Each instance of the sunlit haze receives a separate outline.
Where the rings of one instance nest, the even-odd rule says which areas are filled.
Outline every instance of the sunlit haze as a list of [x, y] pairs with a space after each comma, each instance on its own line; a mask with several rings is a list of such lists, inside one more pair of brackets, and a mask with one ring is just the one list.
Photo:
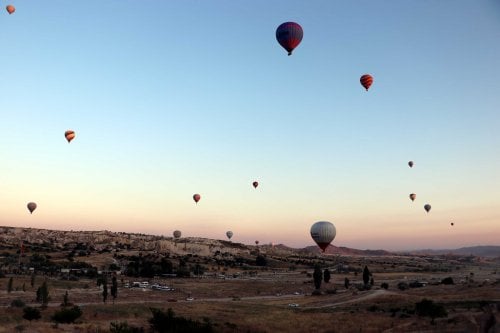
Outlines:
[[[67, 230], [107, 230], [172, 236], [173, 230], [182, 230], [182, 236], [226, 239], [226, 231], [232, 230], [234, 242], [284, 244], [294, 247], [314, 245], [308, 230], [315, 221], [332, 221], [338, 233], [332, 245], [364, 249], [400, 250], [426, 248], [453, 248], [476, 245], [500, 245], [500, 4], [495, 1], [265, 1], [76, 1], [18, 1], [15, 14], [1, 13], [0, 26], [3, 47], [0, 53], [0, 225]], [[301, 24], [305, 37], [290, 57], [276, 40], [275, 29], [287, 20]], [[360, 76], [368, 73], [375, 79], [368, 92], [360, 84]], [[63, 134], [70, 128], [77, 135], [69, 144]], [[26, 206], [31, 200], [39, 206], [31, 215]], [[198, 204], [192, 200], [195, 192], [202, 196]], [[428, 203], [433, 206], [428, 214], [423, 207]], [[413, 203], [409, 198], [410, 192], [417, 195]]]

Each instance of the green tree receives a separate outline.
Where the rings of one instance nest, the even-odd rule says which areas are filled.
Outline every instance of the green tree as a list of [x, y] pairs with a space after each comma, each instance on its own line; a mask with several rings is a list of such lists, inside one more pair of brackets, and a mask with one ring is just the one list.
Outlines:
[[369, 270], [367, 266], [365, 266], [363, 272], [363, 281], [365, 286], [368, 285], [370, 277], [370, 275], [371, 275]]
[[323, 273], [323, 279], [325, 283], [329, 283], [330, 279], [331, 279], [331, 275], [329, 270], [327, 269], [325, 269]]
[[323, 276], [321, 269], [319, 265], [316, 265], [314, 268], [313, 278], [315, 287], [316, 289], [320, 289]]
[[113, 298], [113, 304], [114, 304], [116, 297], [117, 299], [118, 287], [116, 275], [115, 277], [114, 275], [112, 279], [111, 294]]
[[102, 286], [103, 286], [103, 293], [102, 291], [103, 302], [106, 303], [108, 295], [108, 290], [107, 279], [104, 279]]
[[47, 283], [45, 280], [42, 285], [37, 289], [37, 298], [36, 300], [41, 303], [42, 307], [43, 307], [47, 306], [49, 299], [49, 293]]
[[22, 317], [30, 322], [30, 325], [32, 320], [37, 320], [41, 318], [41, 314], [39, 310], [36, 308], [27, 306], [23, 308], [23, 315]]
[[11, 293], [13, 289], [13, 277], [10, 277], [8, 282], [7, 289], [8, 293]]
[[441, 305], [435, 304], [432, 300], [424, 299], [422, 301], [415, 304], [415, 313], [420, 316], [426, 316], [431, 317], [431, 323], [435, 323], [434, 319], [440, 317], [447, 317], [447, 312], [445, 308]]
[[63, 297], [63, 303], [61, 305], [65, 307], [69, 305], [69, 298], [68, 291], [66, 291]]

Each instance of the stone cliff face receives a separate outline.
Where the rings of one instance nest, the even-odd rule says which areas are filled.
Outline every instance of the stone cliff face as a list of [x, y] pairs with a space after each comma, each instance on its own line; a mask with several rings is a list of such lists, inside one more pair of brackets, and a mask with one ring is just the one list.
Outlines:
[[241, 244], [203, 238], [183, 238], [176, 240], [172, 237], [104, 231], [64, 231], [28, 228], [23, 228], [2, 226], [0, 229], [0, 246], [16, 248], [23, 242], [27, 246], [32, 245], [45, 246], [49, 246], [55, 249], [72, 249], [76, 247], [80, 244], [88, 248], [92, 248], [99, 251], [105, 249], [112, 250], [116, 248], [143, 251], [148, 251], [167, 252], [179, 254], [196, 254], [200, 256], [208, 256], [219, 251], [235, 255], [240, 254], [249, 254], [253, 246], [248, 247]]

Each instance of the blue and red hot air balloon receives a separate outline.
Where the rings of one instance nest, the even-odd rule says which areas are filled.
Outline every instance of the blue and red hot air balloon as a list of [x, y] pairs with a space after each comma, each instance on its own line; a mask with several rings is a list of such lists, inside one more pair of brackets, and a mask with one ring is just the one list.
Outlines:
[[293, 50], [299, 45], [303, 37], [303, 32], [302, 27], [298, 24], [294, 22], [285, 22], [278, 27], [276, 31], [276, 38], [280, 45], [287, 51], [289, 56], [291, 55]]

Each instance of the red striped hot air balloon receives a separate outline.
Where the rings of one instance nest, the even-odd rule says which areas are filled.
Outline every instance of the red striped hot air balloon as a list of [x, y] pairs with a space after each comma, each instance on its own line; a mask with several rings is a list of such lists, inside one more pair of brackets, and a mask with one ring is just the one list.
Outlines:
[[368, 74], [365, 74], [361, 76], [360, 81], [361, 85], [368, 91], [368, 90], [374, 81], [372, 76]]
[[287, 51], [289, 56], [291, 55], [293, 50], [299, 45], [303, 37], [303, 32], [302, 27], [298, 24], [294, 22], [285, 22], [278, 27], [276, 31], [276, 38], [280, 45]]
[[193, 197], [193, 201], [194, 199], [195, 203], [198, 203], [201, 198], [200, 194], [194, 194]]
[[69, 130], [65, 131], [65, 137], [69, 144], [75, 137], [75, 132], [72, 130]]
[[6, 9], [9, 14], [13, 14], [15, 11], [15, 7], [12, 5], [8, 5], [7, 4]]

